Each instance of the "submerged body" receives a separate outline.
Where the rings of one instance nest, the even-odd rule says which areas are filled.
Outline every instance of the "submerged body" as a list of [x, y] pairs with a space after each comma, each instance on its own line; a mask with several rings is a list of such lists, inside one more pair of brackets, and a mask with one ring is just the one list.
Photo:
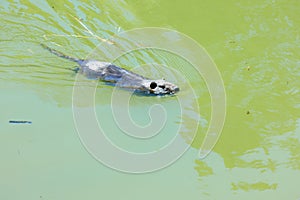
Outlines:
[[135, 90], [149, 94], [163, 95], [164, 94], [173, 94], [179, 91], [179, 87], [173, 84], [162, 79], [157, 80], [153, 80], [127, 70], [117, 66], [111, 63], [94, 60], [85, 60], [73, 58], [63, 54], [59, 52], [44, 45], [41, 45], [52, 53], [58, 56], [75, 62], [80, 65], [80, 71], [89, 78], [97, 79], [108, 82], [115, 83], [118, 87], [131, 89]]

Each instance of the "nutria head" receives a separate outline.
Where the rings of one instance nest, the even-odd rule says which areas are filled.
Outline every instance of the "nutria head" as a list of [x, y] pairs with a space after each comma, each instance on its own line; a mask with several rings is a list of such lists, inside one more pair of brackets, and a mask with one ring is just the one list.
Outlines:
[[163, 94], [173, 94], [179, 91], [179, 87], [174, 84], [173, 84], [162, 79], [158, 80], [144, 80], [142, 84], [144, 88], [148, 93], [160, 95]]

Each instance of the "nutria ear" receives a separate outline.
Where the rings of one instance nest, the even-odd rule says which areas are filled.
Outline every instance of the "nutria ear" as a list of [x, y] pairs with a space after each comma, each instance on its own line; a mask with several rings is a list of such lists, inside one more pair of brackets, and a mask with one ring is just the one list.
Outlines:
[[155, 82], [151, 82], [150, 84], [150, 88], [153, 89], [155, 89], [157, 87], [157, 83]]

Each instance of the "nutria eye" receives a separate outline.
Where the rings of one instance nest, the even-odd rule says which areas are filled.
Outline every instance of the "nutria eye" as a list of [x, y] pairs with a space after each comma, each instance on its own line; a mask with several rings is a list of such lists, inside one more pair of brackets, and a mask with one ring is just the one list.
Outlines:
[[155, 89], [157, 87], [157, 83], [153, 82], [151, 82], [150, 87], [151, 89]]

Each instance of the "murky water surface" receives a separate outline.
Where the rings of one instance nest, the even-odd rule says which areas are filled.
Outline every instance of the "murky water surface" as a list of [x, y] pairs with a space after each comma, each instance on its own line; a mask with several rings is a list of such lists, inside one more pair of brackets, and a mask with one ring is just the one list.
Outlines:
[[[169, 1], [161, 0], [139, 1], [33, 1], [11, 1], [3, 0], [0, 7], [1, 11], [0, 98], [0, 155], [2, 161], [0, 167], [0, 199], [150, 199], [299, 199], [300, 165], [300, 81], [300, 20], [299, 15], [300, 1], [275, 0], [253, 1], [232, 0], [226, 1]], [[100, 42], [109, 42], [110, 37], [123, 31], [143, 27], [160, 27], [174, 29], [191, 37], [205, 48], [218, 67], [224, 82], [227, 98], [227, 114], [224, 128], [221, 137], [212, 152], [204, 159], [198, 159], [198, 151], [210, 123], [211, 101], [205, 82], [201, 76], [196, 73], [187, 61], [175, 55], [159, 50], [146, 49], [129, 53], [118, 58], [115, 62], [119, 65], [150, 77], [162, 78], [162, 76], [178, 83], [182, 89], [178, 94], [187, 113], [180, 118], [181, 112], [178, 101], [171, 97], [162, 98], [133, 95], [130, 100], [130, 117], [140, 126], [145, 126], [151, 122], [148, 113], [152, 105], [159, 104], [163, 106], [168, 117], [160, 135], [149, 140], [139, 140], [123, 134], [115, 123], [111, 112], [110, 97], [114, 88], [101, 82], [97, 85], [95, 97], [95, 114], [112, 141], [119, 146], [130, 151], [146, 152], [158, 150], [171, 139], [181, 126], [179, 134], [186, 144], [192, 143], [189, 150], [171, 166], [153, 173], [135, 175], [118, 172], [102, 165], [89, 154], [83, 146], [76, 131], [72, 111], [72, 93], [76, 74], [71, 70], [76, 67], [76, 63], [61, 59], [44, 50], [39, 44], [44, 43], [74, 57], [86, 58]], [[8, 124], [9, 120], [30, 120], [33, 124]], [[192, 139], [194, 125], [199, 125], [195, 140]], [[153, 64], [160, 63], [171, 68], [166, 68]], [[192, 94], [189, 89], [188, 84], [196, 91]]]

